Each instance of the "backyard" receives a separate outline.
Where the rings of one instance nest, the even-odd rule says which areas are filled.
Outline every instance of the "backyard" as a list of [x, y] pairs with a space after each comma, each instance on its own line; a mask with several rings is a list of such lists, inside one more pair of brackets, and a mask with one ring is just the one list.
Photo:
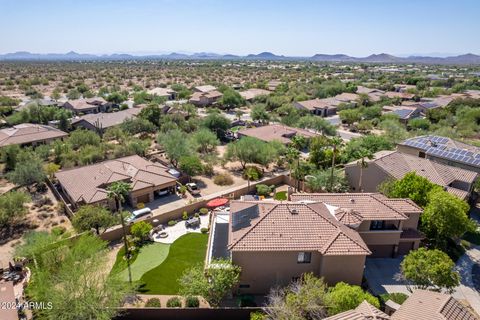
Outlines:
[[[178, 280], [186, 270], [198, 264], [202, 264], [205, 258], [207, 245], [208, 235], [200, 233], [188, 233], [177, 239], [173, 244], [153, 243], [144, 246], [132, 257], [131, 268], [132, 280], [140, 283], [139, 292], [147, 294], [177, 294], [179, 290]], [[123, 248], [118, 253], [114, 267], [112, 269], [112, 274], [117, 274], [123, 280], [128, 281], [128, 274], [127, 265], [123, 257], [124, 252]]]

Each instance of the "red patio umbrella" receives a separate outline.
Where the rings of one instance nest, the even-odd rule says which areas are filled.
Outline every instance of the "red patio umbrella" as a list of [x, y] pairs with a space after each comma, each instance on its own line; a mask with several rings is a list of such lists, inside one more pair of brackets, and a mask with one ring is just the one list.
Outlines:
[[212, 200], [207, 203], [207, 206], [213, 208], [221, 206], [223, 206], [229, 202], [229, 200], [225, 198], [217, 198]]

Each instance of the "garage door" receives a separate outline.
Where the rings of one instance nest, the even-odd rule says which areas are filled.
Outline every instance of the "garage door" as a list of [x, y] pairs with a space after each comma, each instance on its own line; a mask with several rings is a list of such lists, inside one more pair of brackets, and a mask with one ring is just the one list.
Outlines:
[[400, 242], [399, 245], [398, 250], [398, 254], [401, 255], [406, 255], [409, 251], [413, 249], [414, 245], [414, 242]]
[[144, 194], [146, 195], [142, 195], [138, 197], [137, 198], [137, 203], [148, 203], [149, 201], [149, 194]]
[[368, 257], [372, 258], [389, 258], [393, 257], [394, 251], [394, 245], [370, 245], [369, 247], [373, 254]]

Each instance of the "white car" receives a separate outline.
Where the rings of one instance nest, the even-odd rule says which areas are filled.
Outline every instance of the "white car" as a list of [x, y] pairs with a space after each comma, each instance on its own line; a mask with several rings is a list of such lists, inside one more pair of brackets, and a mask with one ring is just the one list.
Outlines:
[[133, 222], [139, 218], [143, 216], [147, 215], [151, 213], [151, 209], [147, 207], [141, 209], [133, 211], [132, 213], [126, 220], [127, 223]]

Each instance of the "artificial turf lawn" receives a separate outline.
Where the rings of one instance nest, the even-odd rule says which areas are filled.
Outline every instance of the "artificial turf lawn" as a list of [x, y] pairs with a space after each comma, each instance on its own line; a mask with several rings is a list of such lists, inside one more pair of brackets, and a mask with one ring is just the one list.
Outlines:
[[186, 270], [192, 267], [203, 263], [205, 258], [207, 246], [208, 235], [199, 233], [189, 233], [177, 239], [171, 246], [167, 258], [158, 266], [145, 273], [141, 278], [142, 285], [139, 289], [140, 292], [148, 294], [178, 294], [179, 290], [179, 285], [178, 281], [184, 272]]
[[[131, 264], [131, 268], [132, 280], [135, 281], [140, 280], [143, 274], [161, 264], [165, 260], [168, 255], [170, 244], [155, 243], [151, 243], [141, 247], [135, 261]], [[125, 267], [119, 274], [120, 279], [128, 282], [128, 271]]]
[[283, 201], [287, 200], [287, 192], [285, 191], [282, 191], [275, 193], [274, 198], [276, 200]]

